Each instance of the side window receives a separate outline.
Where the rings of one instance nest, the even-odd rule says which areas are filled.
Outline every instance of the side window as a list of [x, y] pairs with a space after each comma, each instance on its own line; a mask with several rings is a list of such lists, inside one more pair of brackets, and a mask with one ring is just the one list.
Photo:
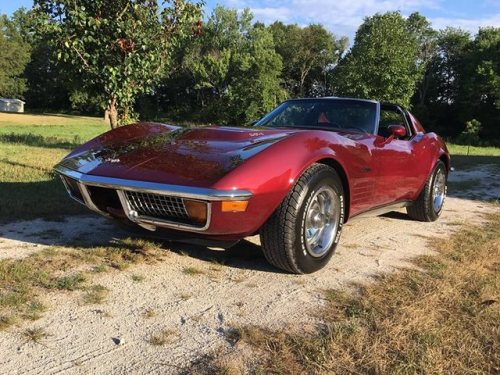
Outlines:
[[404, 114], [396, 108], [387, 108], [381, 107], [380, 116], [379, 126], [378, 131], [378, 135], [384, 137], [388, 137], [390, 134], [388, 128], [391, 125], [401, 125], [405, 126], [408, 136], [402, 139], [408, 139], [410, 134], [409, 131]]

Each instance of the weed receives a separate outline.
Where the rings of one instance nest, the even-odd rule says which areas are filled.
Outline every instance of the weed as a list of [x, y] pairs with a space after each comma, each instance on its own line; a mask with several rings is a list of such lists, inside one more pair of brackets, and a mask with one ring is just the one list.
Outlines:
[[131, 279], [135, 282], [141, 282], [145, 280], [145, 277], [141, 275], [139, 275], [135, 274], [131, 276]]
[[184, 274], [189, 275], [200, 275], [205, 273], [204, 271], [199, 269], [195, 267], [189, 266], [191, 267], [184, 267], [182, 271]]
[[29, 328], [23, 331], [22, 335], [25, 341], [25, 343], [29, 343], [29, 342], [37, 344], [41, 344], [43, 340], [44, 340], [50, 336], [45, 330], [45, 329], [41, 327], [36, 327], [38, 328]]
[[147, 340], [151, 345], [159, 346], [163, 346], [167, 344], [172, 343], [178, 338], [178, 336], [175, 331], [168, 329], [164, 329], [152, 334], [151, 335]]
[[144, 318], [151, 318], [157, 315], [156, 311], [152, 308], [147, 308], [142, 314]]
[[190, 294], [180, 294], [179, 297], [181, 300], [185, 301], [191, 298], [193, 296]]
[[62, 290], [67, 290], [72, 291], [81, 288], [81, 284], [85, 282], [86, 280], [85, 276], [80, 273], [75, 274], [67, 276], [58, 277], [51, 280], [47, 286], [48, 288], [52, 288]]
[[94, 285], [88, 289], [83, 296], [83, 302], [86, 304], [99, 304], [103, 303], [106, 299], [108, 295], [109, 291], [107, 288], [101, 285]]

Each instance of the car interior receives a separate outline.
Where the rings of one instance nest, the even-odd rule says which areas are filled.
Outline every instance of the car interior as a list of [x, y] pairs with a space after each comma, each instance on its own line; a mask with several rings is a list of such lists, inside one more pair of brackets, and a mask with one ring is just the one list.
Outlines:
[[258, 125], [276, 127], [290, 127], [313, 128], [338, 129], [349, 130], [370, 133], [374, 133], [376, 110], [375, 103], [369, 102], [342, 100], [305, 100], [303, 101], [292, 101], [286, 102], [268, 117], [257, 123]]

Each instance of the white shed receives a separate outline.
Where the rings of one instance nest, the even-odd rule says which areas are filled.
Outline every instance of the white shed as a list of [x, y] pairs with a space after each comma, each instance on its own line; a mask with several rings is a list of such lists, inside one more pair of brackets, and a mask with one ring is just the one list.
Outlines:
[[3, 112], [14, 112], [23, 113], [24, 111], [24, 106], [25, 102], [21, 100], [17, 99], [14, 99], [0, 98], [0, 111]]

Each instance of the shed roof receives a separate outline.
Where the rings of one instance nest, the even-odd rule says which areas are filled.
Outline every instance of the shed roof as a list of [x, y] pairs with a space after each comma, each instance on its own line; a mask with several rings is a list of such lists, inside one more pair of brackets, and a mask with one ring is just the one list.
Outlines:
[[25, 102], [19, 99], [9, 98], [0, 98], [0, 102], [15, 104], [22, 103], [24, 104]]

